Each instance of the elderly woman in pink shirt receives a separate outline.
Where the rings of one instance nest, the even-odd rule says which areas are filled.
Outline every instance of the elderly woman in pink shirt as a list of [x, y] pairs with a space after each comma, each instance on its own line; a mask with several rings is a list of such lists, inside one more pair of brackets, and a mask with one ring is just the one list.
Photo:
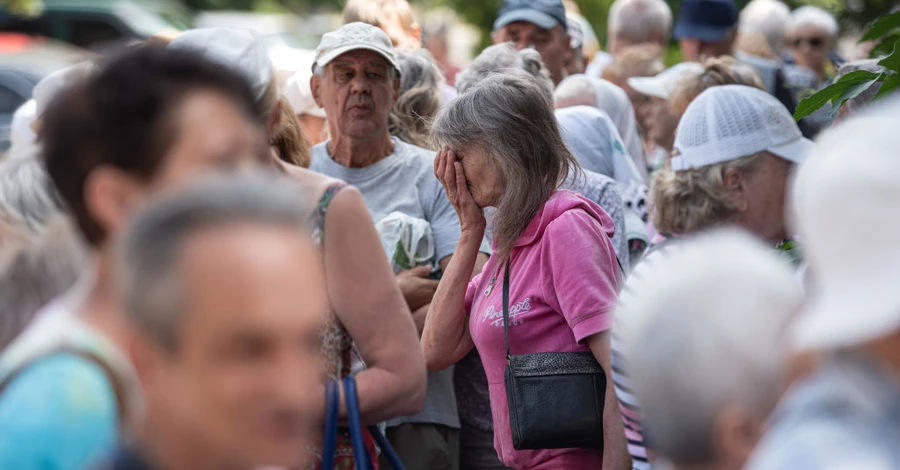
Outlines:
[[[512, 70], [488, 78], [453, 101], [439, 114], [433, 127], [433, 136], [442, 149], [435, 160], [435, 170], [458, 214], [463, 229], [454, 256], [441, 280], [421, 339], [428, 367], [437, 371], [462, 359], [473, 347], [480, 353], [488, 380], [496, 449], [503, 464], [518, 469], [556, 469], [563, 468], [623, 470], [631, 466], [614, 389], [606, 387], [603, 422], [603, 449], [566, 449], [516, 450], [513, 446], [504, 376], [506, 362], [502, 297], [504, 271], [509, 268], [509, 344], [513, 355], [547, 352], [592, 352], [612, 384], [610, 362], [610, 331], [619, 283], [618, 268], [611, 241], [613, 222], [598, 205], [572, 192], [557, 189], [571, 171], [580, 171], [574, 158], [564, 144], [549, 100], [532, 77]], [[469, 281], [487, 225], [483, 210], [486, 206], [497, 209], [491, 220], [494, 253], [481, 274]]]

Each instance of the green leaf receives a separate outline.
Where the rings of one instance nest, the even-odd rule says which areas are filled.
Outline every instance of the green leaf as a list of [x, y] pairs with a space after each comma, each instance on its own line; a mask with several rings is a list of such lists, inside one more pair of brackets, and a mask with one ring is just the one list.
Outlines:
[[883, 96], [900, 88], [900, 73], [894, 73], [888, 75], [886, 79], [882, 83], [881, 87], [877, 94], [875, 98], [877, 99]]
[[900, 28], [900, 11], [899, 11], [882, 16], [876, 20], [865, 34], [861, 37], [860, 41], [874, 40], [882, 37], [890, 33], [895, 29]]
[[891, 54], [894, 48], [894, 44], [900, 39], [900, 34], [892, 34], [879, 41], [871, 50], [869, 56], [871, 58], [879, 58]]
[[880, 65], [892, 71], [900, 71], [900, 38], [894, 44], [892, 52], [886, 57], [879, 62], [879, 66]]
[[829, 115], [833, 118], [841, 107], [845, 102], [856, 97], [878, 82], [883, 77], [880, 74], [876, 79], [864, 81], [850, 87], [845, 90], [838, 97], [831, 100], [831, 109]]
[[848, 90], [867, 83], [867, 85], [850, 97], [855, 97], [878, 79], [882, 75], [863, 70], [859, 70], [847, 74], [831, 85], [802, 100], [798, 105], [794, 115], [795, 120], [799, 120], [813, 113], [835, 98], [841, 99]]

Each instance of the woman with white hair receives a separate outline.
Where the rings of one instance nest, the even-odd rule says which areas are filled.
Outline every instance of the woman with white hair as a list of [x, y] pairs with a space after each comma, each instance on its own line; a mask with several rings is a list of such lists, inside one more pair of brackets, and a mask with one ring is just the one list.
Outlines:
[[792, 11], [787, 37], [793, 60], [796, 64], [807, 68], [814, 72], [821, 83], [828, 83], [834, 76], [838, 65], [836, 58], [833, 54], [833, 50], [839, 31], [838, 23], [832, 15], [824, 9], [813, 6], [804, 6]]
[[735, 229], [720, 229], [685, 239], [641, 266], [624, 287], [616, 313], [615, 335], [622, 344], [630, 377], [629, 392], [641, 402], [645, 432], [651, 437], [657, 460], [668, 462], [674, 470], [712, 468], [720, 470], [740, 470], [762, 436], [765, 424], [787, 383], [791, 361], [790, 349], [782, 334], [803, 301], [803, 292], [799, 281], [788, 264], [757, 239]]
[[[433, 127], [433, 138], [443, 148], [435, 162], [435, 170], [459, 216], [462, 232], [454, 256], [439, 285], [423, 332], [422, 343], [428, 367], [437, 370], [448, 367], [476, 348], [481, 357], [487, 377], [497, 453], [504, 464], [517, 469], [544, 468], [601, 468], [615, 470], [631, 468], [615, 394], [609, 387], [593, 398], [604, 402], [602, 421], [591, 428], [602, 434], [603, 445], [572, 442], [567, 449], [549, 449], [536, 445], [530, 446], [514, 439], [512, 410], [541, 408], [541, 402], [509, 403], [508, 394], [518, 390], [515, 385], [504, 385], [504, 370], [510, 356], [549, 352], [587, 353], [608, 380], [610, 371], [609, 328], [619, 281], [619, 270], [611, 241], [612, 222], [599, 206], [572, 192], [558, 189], [570, 171], [577, 171], [577, 162], [562, 139], [549, 96], [532, 77], [519, 71], [492, 75], [466, 91], [440, 112]], [[480, 275], [469, 281], [487, 225], [482, 209], [494, 206], [492, 256]], [[559, 407], [560, 417], [567, 411]]]

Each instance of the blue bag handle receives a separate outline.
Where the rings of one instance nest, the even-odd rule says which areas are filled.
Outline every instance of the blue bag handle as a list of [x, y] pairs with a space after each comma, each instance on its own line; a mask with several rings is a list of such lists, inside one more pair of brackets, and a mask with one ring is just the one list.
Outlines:
[[[355, 381], [352, 376], [346, 376], [343, 381], [345, 399], [346, 403], [351, 441], [358, 470], [371, 470], [372, 459], [365, 445], [360, 416], [359, 404]], [[337, 439], [337, 434], [339, 407], [339, 393], [337, 388], [338, 384], [335, 380], [330, 379], [326, 385], [326, 413], [325, 432], [322, 455], [322, 470], [333, 470]], [[367, 427], [387, 460], [395, 470], [405, 470], [404, 465], [383, 434], [377, 426], [373, 425]]]

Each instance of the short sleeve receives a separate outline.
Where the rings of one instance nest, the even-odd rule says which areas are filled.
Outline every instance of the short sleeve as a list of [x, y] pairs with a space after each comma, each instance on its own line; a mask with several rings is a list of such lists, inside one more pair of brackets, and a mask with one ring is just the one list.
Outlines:
[[471, 311], [472, 307], [478, 286], [483, 274], [483, 272], [476, 275], [469, 283], [467, 287], [465, 298], [465, 311], [468, 316]]
[[618, 288], [618, 268], [612, 244], [600, 223], [583, 210], [576, 209], [567, 211], [547, 226], [541, 242], [542, 279], [542, 287], [545, 300], [549, 306], [563, 315], [572, 330], [576, 341], [580, 342], [590, 336], [611, 329]]
[[117, 406], [114, 390], [103, 369], [87, 360], [73, 355], [62, 354], [41, 360], [26, 369], [11, 382], [0, 397], [0, 468], [24, 470], [63, 470], [83, 468], [100, 459], [114, 446], [118, 429]]

